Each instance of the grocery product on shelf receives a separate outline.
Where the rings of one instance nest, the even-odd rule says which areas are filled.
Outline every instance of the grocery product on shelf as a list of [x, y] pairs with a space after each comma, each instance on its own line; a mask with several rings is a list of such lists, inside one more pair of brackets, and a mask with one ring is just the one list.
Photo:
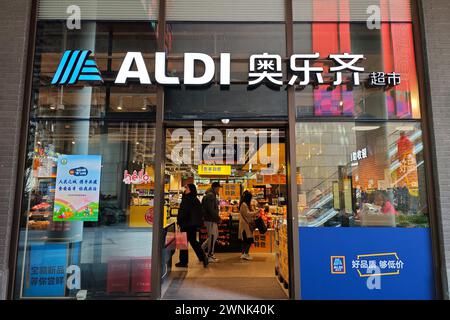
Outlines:
[[31, 230], [47, 230], [51, 220], [52, 216], [55, 193], [56, 174], [57, 166], [57, 159], [58, 155], [54, 150], [54, 146], [48, 144], [47, 148], [39, 147], [35, 149], [35, 154], [33, 159], [32, 174], [29, 178], [28, 182], [31, 189], [29, 202], [30, 208], [28, 212], [28, 228]]
[[131, 185], [130, 213], [128, 223], [129, 227], [151, 227], [153, 224], [154, 190], [154, 186], [152, 182], [147, 184], [141, 184]]

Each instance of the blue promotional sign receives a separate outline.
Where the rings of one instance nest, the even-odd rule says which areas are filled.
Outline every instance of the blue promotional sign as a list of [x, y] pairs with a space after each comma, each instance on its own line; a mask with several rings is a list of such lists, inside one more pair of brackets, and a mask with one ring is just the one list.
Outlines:
[[63, 243], [46, 244], [40, 243], [30, 244], [29, 266], [29, 270], [25, 272], [25, 278], [23, 292], [23, 297], [60, 297], [65, 295], [66, 279], [66, 272], [68, 256], [68, 248], [67, 244]]
[[428, 228], [322, 228], [300, 227], [299, 231], [300, 243], [301, 299], [431, 299], [435, 298], [430, 232]]

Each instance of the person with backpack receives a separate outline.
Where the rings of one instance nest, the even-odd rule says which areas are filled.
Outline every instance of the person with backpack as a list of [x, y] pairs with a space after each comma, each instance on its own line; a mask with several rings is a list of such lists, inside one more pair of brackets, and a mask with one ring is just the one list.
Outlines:
[[[186, 232], [188, 241], [196, 254], [199, 261], [203, 262], [204, 267], [207, 267], [208, 263], [208, 258], [202, 249], [197, 237], [197, 231], [202, 225], [202, 206], [197, 196], [197, 187], [193, 184], [188, 184], [185, 188], [179, 210], [177, 220], [177, 224], [179, 225], [181, 232]], [[177, 267], [188, 268], [188, 249], [185, 250], [180, 250], [179, 258], [179, 262], [174, 265]]]
[[219, 204], [218, 195], [220, 186], [219, 182], [213, 182], [211, 186], [205, 193], [205, 195], [202, 200], [203, 214], [203, 219], [207, 230], [208, 236], [207, 240], [203, 243], [202, 248], [207, 251], [208, 257], [208, 261], [213, 263], [220, 261], [215, 256], [214, 252], [215, 244], [219, 236], [218, 225], [221, 221], [219, 213]]

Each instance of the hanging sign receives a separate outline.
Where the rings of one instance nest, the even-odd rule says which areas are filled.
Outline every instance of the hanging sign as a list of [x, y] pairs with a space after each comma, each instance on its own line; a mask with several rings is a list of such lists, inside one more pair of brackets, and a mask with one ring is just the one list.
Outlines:
[[198, 174], [201, 175], [214, 175], [212, 176], [221, 175], [227, 176], [231, 175], [231, 166], [229, 165], [199, 165], [198, 168]]

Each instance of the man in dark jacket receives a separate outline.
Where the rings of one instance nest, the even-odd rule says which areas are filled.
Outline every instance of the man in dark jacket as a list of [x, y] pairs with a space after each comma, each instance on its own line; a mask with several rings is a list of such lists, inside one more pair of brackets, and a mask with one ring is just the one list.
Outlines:
[[203, 213], [203, 217], [208, 234], [208, 238], [201, 247], [205, 250], [207, 249], [209, 262], [218, 262], [219, 260], [215, 257], [214, 252], [215, 243], [217, 240], [219, 234], [218, 229], [218, 225], [221, 221], [219, 214], [219, 205], [218, 194], [220, 186], [219, 182], [213, 182], [210, 189], [207, 190], [202, 200]]
[[[182, 232], [186, 232], [188, 241], [191, 245], [199, 260], [204, 263], [205, 268], [208, 264], [208, 258], [202, 249], [200, 244], [197, 240], [197, 232], [202, 223], [202, 206], [197, 197], [197, 190], [195, 184], [188, 184], [185, 189], [180, 206], [177, 219], [177, 222]], [[176, 264], [176, 267], [188, 267], [188, 250], [180, 250], [180, 257], [179, 255], [180, 262]]]

